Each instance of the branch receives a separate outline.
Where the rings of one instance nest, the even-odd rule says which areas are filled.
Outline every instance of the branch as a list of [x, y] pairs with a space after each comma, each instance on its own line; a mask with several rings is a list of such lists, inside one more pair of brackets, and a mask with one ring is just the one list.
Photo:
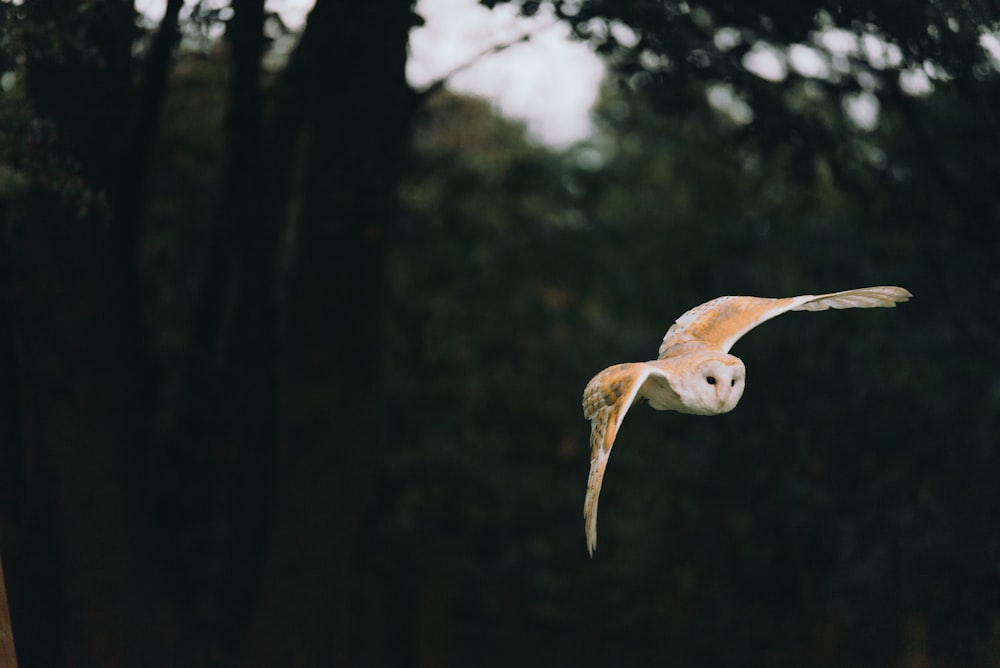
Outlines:
[[484, 58], [504, 51], [516, 45], [530, 41], [533, 33], [525, 33], [513, 41], [495, 45], [484, 50], [474, 56], [466, 62], [457, 66], [415, 92], [419, 100], [425, 99], [437, 92], [446, 85], [449, 80], [458, 74], [469, 69]]

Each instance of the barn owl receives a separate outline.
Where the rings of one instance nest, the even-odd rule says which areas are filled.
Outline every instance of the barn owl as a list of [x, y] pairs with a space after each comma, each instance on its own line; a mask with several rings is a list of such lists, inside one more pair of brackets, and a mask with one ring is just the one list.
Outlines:
[[589, 553], [593, 557], [597, 536], [596, 526], [598, 499], [606, 466], [618, 431], [628, 410], [637, 399], [645, 398], [653, 409], [701, 415], [716, 415], [730, 412], [743, 395], [746, 375], [743, 361], [727, 353], [737, 340], [756, 326], [787, 311], [887, 307], [906, 301], [913, 295], [901, 287], [878, 286], [825, 294], [773, 299], [743, 296], [725, 296], [709, 301], [686, 312], [668, 329], [659, 348], [657, 360], [645, 362], [617, 364], [600, 371], [586, 386], [583, 396], [584, 417], [591, 421], [591, 463], [584, 508], [585, 528]]

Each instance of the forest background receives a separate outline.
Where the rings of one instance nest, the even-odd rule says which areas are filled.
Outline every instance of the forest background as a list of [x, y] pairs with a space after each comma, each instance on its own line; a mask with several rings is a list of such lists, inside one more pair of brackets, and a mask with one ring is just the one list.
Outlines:
[[[0, 2], [0, 218], [0, 544], [19, 659], [26, 667], [239, 666], [988, 666], [1000, 663], [1000, 412], [1000, 309], [1000, 7], [989, 1], [805, 0], [794, 2], [525, 0], [521, 12], [552, 11], [603, 57], [610, 71], [590, 138], [558, 152], [537, 144], [480, 100], [457, 96], [442, 85], [414, 91], [405, 80], [408, 34], [421, 20], [410, 1], [317, 2], [291, 51], [276, 60], [269, 49], [287, 36], [260, 0], [168, 5], [162, 22], [147, 26], [127, 0]], [[670, 322], [689, 307], [722, 294], [785, 296], [882, 284], [902, 284], [916, 296], [899, 310], [790, 314], [752, 333], [735, 348], [750, 369], [748, 392], [734, 413], [710, 419], [634, 409], [621, 433], [602, 497], [601, 540], [595, 560], [586, 556], [581, 511], [590, 448], [579, 396], [590, 375], [612, 362], [649, 359]]]

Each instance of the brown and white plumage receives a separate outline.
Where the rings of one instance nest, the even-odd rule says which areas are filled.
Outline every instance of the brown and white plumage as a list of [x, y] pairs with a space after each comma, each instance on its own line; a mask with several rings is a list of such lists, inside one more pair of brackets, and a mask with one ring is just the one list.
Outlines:
[[646, 398], [652, 408], [701, 415], [716, 415], [731, 411], [742, 397], [746, 375], [743, 361], [727, 353], [738, 339], [756, 326], [787, 311], [817, 311], [830, 309], [891, 307], [912, 297], [908, 290], [893, 286], [879, 286], [825, 294], [774, 299], [742, 296], [724, 296], [702, 304], [681, 315], [664, 335], [656, 361], [618, 364], [602, 370], [586, 386], [583, 397], [584, 417], [591, 421], [591, 465], [584, 507], [585, 526], [589, 553], [593, 556], [597, 537], [596, 524], [599, 493], [612, 446], [625, 416], [637, 399]]

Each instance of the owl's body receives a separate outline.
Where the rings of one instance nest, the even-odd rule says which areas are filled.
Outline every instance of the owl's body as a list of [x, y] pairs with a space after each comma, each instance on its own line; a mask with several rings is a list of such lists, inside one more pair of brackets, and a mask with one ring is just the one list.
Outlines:
[[583, 397], [584, 418], [591, 420], [591, 465], [584, 510], [588, 548], [592, 556], [596, 543], [596, 523], [598, 499], [607, 462], [618, 431], [627, 412], [637, 399], [646, 399], [652, 408], [699, 415], [716, 415], [732, 411], [743, 395], [746, 374], [743, 362], [728, 352], [734, 343], [747, 332], [765, 321], [790, 310], [824, 310], [829, 309], [891, 307], [912, 297], [905, 289], [892, 286], [880, 286], [820, 295], [807, 295], [780, 299], [734, 296], [719, 297], [685, 312], [668, 330], [659, 349], [658, 359], [646, 362], [617, 364], [601, 371], [586, 386]]

